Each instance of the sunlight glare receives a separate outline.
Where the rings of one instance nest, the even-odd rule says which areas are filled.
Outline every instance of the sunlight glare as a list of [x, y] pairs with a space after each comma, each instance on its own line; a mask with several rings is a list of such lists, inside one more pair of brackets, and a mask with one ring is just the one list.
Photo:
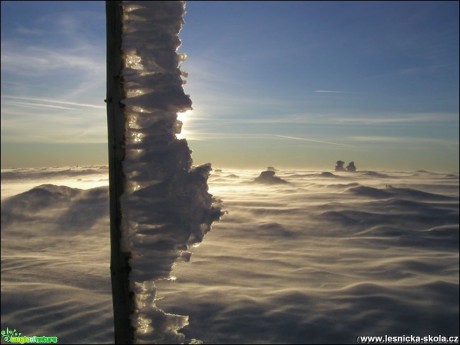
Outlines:
[[193, 112], [193, 111], [194, 110], [190, 109], [183, 112], [178, 112], [177, 115], [177, 120], [182, 122], [182, 124], [181, 133], [177, 134], [176, 135], [177, 139], [190, 139], [190, 131], [189, 131], [185, 129], [187, 122], [191, 119], [189, 119]]

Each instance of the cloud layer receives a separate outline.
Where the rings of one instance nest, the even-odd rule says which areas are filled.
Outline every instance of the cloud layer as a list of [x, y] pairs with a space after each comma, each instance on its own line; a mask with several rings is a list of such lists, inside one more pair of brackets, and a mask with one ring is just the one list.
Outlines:
[[[190, 262], [177, 264], [172, 273], [175, 279], [162, 281], [158, 285], [157, 304], [169, 312], [189, 316], [189, 325], [183, 329], [187, 341], [198, 339], [208, 343], [353, 343], [359, 335], [407, 334], [456, 335], [458, 330], [458, 174], [446, 174], [423, 171], [363, 171], [328, 174], [320, 170], [277, 170], [276, 175], [290, 183], [277, 185], [253, 184], [260, 171], [219, 169], [210, 176], [210, 191], [225, 199], [226, 217], [215, 225], [202, 244], [196, 248]], [[62, 343], [113, 343], [109, 257], [108, 188], [85, 189], [56, 185], [29, 178], [49, 174], [55, 178], [83, 178], [96, 177], [100, 167], [85, 167], [80, 169], [41, 169], [10, 171], [6, 182], [36, 183], [35, 188], [2, 201], [2, 324], [13, 326], [24, 334], [33, 335], [38, 329], [46, 335], [56, 335]]]

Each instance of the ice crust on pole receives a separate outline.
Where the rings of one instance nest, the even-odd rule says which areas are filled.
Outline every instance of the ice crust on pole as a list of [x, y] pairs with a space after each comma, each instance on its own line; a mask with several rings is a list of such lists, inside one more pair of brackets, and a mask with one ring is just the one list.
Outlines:
[[135, 310], [131, 318], [135, 331], [135, 340], [140, 343], [183, 343], [186, 337], [177, 331], [188, 324], [188, 317], [166, 313], [155, 306], [155, 280], [169, 278], [174, 262], [178, 259], [189, 260], [191, 254], [188, 249], [193, 244], [200, 242], [211, 227], [212, 222], [220, 218], [222, 213], [214, 198], [208, 192], [207, 180], [211, 169], [210, 163], [192, 168], [191, 152], [185, 139], [177, 139], [176, 134], [180, 133], [182, 124], [177, 118], [177, 114], [192, 109], [190, 97], [185, 94], [182, 86], [184, 73], [179, 68], [186, 55], [176, 52], [181, 43], [178, 35], [184, 22], [185, 1], [122, 1], [122, 51], [124, 66], [122, 74], [125, 96], [123, 101], [125, 117], [125, 159], [123, 163], [126, 185], [121, 201], [122, 215], [122, 246], [124, 251], [131, 253], [130, 263], [131, 269], [130, 276], [131, 288], [134, 293]]

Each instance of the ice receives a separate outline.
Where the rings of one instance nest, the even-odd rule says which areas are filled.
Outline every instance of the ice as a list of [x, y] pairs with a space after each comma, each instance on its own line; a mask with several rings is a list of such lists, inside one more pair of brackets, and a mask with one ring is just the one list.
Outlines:
[[185, 317], [167, 314], [155, 306], [156, 280], [169, 278], [174, 263], [180, 258], [187, 262], [190, 258], [189, 247], [202, 241], [203, 237], [211, 228], [212, 222], [220, 218], [222, 213], [208, 190], [207, 181], [211, 168], [210, 163], [193, 168], [190, 148], [185, 139], [179, 140], [176, 135], [180, 133], [182, 124], [177, 118], [178, 114], [192, 109], [190, 97], [184, 93], [182, 75], [179, 65], [186, 58], [185, 54], [177, 52], [180, 42], [178, 35], [183, 23], [185, 2], [162, 2], [126, 1], [122, 3], [123, 15], [122, 47], [124, 60], [123, 83], [126, 98], [121, 102], [125, 105], [126, 127], [125, 131], [126, 157], [123, 163], [123, 168], [126, 178], [125, 193], [122, 197], [123, 250], [131, 253], [130, 264], [131, 268], [130, 279], [135, 286], [143, 286], [142, 292], [135, 289], [135, 311], [132, 317], [132, 323], [136, 330], [135, 335], [138, 342], [181, 342], [185, 339], [177, 331], [189, 323]]

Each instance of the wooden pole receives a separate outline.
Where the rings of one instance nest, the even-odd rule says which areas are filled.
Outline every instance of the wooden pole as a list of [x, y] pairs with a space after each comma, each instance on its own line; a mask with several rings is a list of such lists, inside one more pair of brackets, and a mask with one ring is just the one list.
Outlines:
[[123, 65], [121, 44], [122, 40], [122, 12], [121, 1], [106, 1], [107, 69], [107, 109], [108, 131], [109, 167], [110, 213], [111, 251], [111, 277], [114, 319], [115, 344], [132, 344], [134, 339], [134, 330], [131, 325], [130, 316], [134, 310], [133, 295], [130, 288], [129, 277], [129, 253], [123, 252], [121, 246], [121, 222], [122, 218], [120, 198], [124, 192], [125, 178], [123, 173], [122, 164], [125, 154], [124, 144], [125, 118], [121, 102], [124, 97], [123, 83], [121, 75]]

